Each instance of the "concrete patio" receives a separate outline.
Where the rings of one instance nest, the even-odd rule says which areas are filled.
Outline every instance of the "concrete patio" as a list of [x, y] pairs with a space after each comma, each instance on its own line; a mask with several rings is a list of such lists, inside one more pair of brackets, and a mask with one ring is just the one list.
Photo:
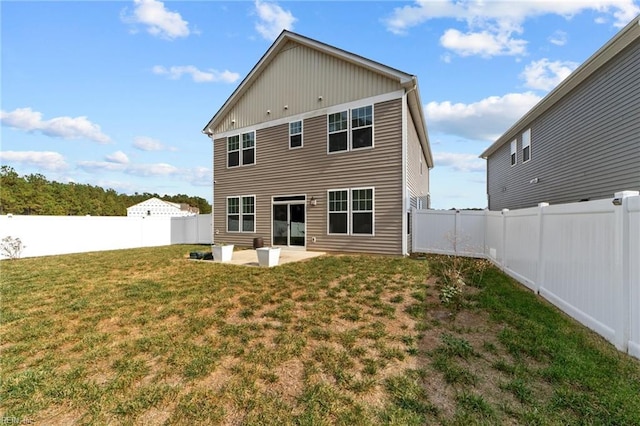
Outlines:
[[[327, 254], [325, 252], [313, 251], [309, 251], [281, 248], [281, 249], [278, 266], [288, 263], [302, 261]], [[257, 256], [256, 250], [252, 249], [248, 249], [244, 250], [234, 250], [231, 262], [224, 262], [228, 264], [257, 267], [259, 266]], [[211, 260], [202, 260], [206, 262], [214, 262]]]

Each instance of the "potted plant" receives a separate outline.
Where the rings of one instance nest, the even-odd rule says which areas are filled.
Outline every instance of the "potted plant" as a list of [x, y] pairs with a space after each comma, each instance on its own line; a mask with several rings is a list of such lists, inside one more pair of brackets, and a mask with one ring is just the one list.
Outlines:
[[264, 267], [270, 267], [277, 266], [279, 261], [280, 251], [281, 251], [280, 247], [262, 247], [256, 249], [258, 260], [259, 266]]
[[212, 245], [212, 251], [213, 257], [215, 262], [229, 262], [231, 261], [234, 248], [233, 244], [218, 243]]

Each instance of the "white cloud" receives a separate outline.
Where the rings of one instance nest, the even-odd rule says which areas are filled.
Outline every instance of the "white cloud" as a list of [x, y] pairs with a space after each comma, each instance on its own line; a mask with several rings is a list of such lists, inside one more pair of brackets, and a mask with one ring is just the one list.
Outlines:
[[412, 5], [395, 8], [391, 15], [384, 21], [388, 30], [396, 34], [404, 34], [411, 28], [433, 19], [448, 18], [466, 22], [467, 32], [452, 28], [445, 31], [441, 39], [443, 46], [465, 55], [478, 54], [486, 57], [498, 54], [521, 55], [525, 53], [525, 41], [514, 38], [513, 34], [522, 33], [522, 25], [525, 20], [539, 16], [550, 14], [559, 15], [569, 19], [573, 16], [587, 10], [593, 11], [614, 19], [614, 25], [620, 27], [625, 25], [640, 13], [640, 7], [632, 0], [583, 0], [557, 1], [537, 0], [504, 2], [500, 1], [470, 0], [465, 1], [453, 0], [418, 0]]
[[511, 34], [507, 32], [499, 33], [492, 33], [488, 31], [462, 33], [455, 29], [449, 29], [441, 36], [440, 41], [442, 46], [457, 53], [461, 56], [465, 56], [478, 55], [484, 57], [488, 57], [502, 55], [523, 55], [526, 51], [526, 41], [521, 39], [515, 39], [510, 37]]
[[211, 186], [212, 182], [212, 170], [204, 167], [196, 167], [185, 172], [185, 177], [192, 185], [197, 186]]
[[442, 166], [449, 167], [458, 172], [485, 172], [485, 160], [479, 158], [477, 154], [442, 152], [434, 152], [434, 163], [438, 166]]
[[77, 164], [78, 167], [82, 169], [90, 172], [95, 171], [103, 171], [120, 172], [126, 170], [126, 166], [125, 164], [109, 161], [79, 161]]
[[127, 155], [123, 152], [121, 151], [117, 151], [111, 154], [110, 154], [105, 157], [105, 160], [109, 162], [121, 164], [125, 164], [129, 163], [129, 159]]
[[109, 161], [81, 161], [77, 163], [78, 167], [88, 172], [97, 171], [122, 172], [132, 175], [144, 177], [155, 176], [163, 176], [178, 175], [182, 172], [178, 168], [169, 164], [163, 163], [140, 164], [120, 163]]
[[131, 165], [126, 168], [125, 172], [133, 175], [146, 177], [151, 176], [166, 176], [178, 174], [180, 171], [177, 167], [164, 163], [155, 163], [153, 164], [141, 164]]
[[567, 42], [567, 33], [563, 31], [557, 30], [548, 38], [549, 42], [555, 45], [560, 46], [564, 46]]
[[425, 114], [430, 133], [441, 133], [454, 135], [468, 139], [493, 142], [497, 138], [536, 104], [542, 98], [531, 92], [524, 93], [513, 93], [502, 96], [492, 96], [470, 104], [445, 102], [430, 102], [425, 107]]
[[134, 138], [133, 146], [137, 149], [143, 151], [176, 151], [176, 148], [167, 146], [155, 139], [148, 137], [144, 136], [140, 136]]
[[34, 111], [30, 108], [19, 108], [10, 112], [0, 111], [0, 122], [4, 125], [29, 132], [40, 132], [48, 136], [66, 139], [88, 139], [103, 144], [110, 142], [110, 138], [102, 132], [100, 126], [89, 121], [86, 116], [74, 117], [58, 117], [48, 120], [42, 121], [42, 113]]
[[120, 18], [126, 23], [141, 24], [147, 26], [147, 32], [158, 37], [170, 40], [181, 37], [187, 37], [190, 33], [188, 22], [184, 20], [179, 13], [170, 11], [166, 9], [163, 2], [154, 0], [134, 0], [134, 9], [132, 15], [127, 15], [125, 10]]
[[173, 79], [180, 79], [184, 74], [191, 75], [192, 80], [197, 83], [208, 82], [216, 82], [233, 83], [240, 78], [240, 74], [226, 70], [221, 72], [214, 69], [210, 69], [206, 71], [201, 71], [196, 67], [191, 65], [183, 66], [172, 66], [168, 68], [158, 65], [152, 68], [153, 73], [160, 75], [166, 75]]
[[19, 163], [34, 166], [47, 171], [60, 171], [65, 169], [68, 167], [63, 157], [60, 153], [49, 151], [0, 151], [0, 161], [5, 162]]
[[262, 36], [264, 38], [271, 41], [277, 38], [280, 33], [284, 30], [292, 30], [294, 23], [297, 19], [293, 16], [291, 12], [283, 9], [276, 3], [256, 0], [255, 3], [256, 12], [260, 20], [255, 24], [255, 28]]
[[526, 87], [538, 90], [548, 91], [554, 88], [575, 70], [580, 64], [569, 61], [552, 61], [545, 58], [533, 62], [526, 66], [524, 71], [519, 76], [525, 80]]

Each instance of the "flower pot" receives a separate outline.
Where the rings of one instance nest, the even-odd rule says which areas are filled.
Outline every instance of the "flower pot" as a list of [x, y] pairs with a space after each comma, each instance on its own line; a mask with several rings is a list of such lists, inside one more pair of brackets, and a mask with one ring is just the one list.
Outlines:
[[215, 262], [229, 262], [231, 261], [234, 248], [234, 245], [212, 245], [212, 249], [213, 257]]
[[259, 266], [264, 267], [270, 267], [277, 266], [279, 261], [280, 251], [281, 249], [278, 247], [264, 247], [256, 249], [258, 260]]

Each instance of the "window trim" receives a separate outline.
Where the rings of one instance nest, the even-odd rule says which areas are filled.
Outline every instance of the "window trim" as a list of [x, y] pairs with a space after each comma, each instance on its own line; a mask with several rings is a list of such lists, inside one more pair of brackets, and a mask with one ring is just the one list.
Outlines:
[[[325, 113], [327, 126], [326, 152], [328, 155], [354, 151], [358, 151], [372, 149], [375, 147], [375, 103], [368, 103], [366, 104], [329, 112]], [[371, 145], [368, 146], [353, 148], [353, 131], [357, 129], [362, 129], [367, 127], [371, 128]], [[371, 107], [371, 123], [370, 125], [354, 127], [352, 122], [353, 118], [353, 111], [367, 107]], [[347, 126], [346, 130], [332, 131], [329, 130], [329, 116], [342, 113], [346, 111], [347, 115]], [[346, 131], [347, 143], [346, 142], [347, 147], [343, 150], [330, 151], [330, 135]]]
[[[238, 196], [227, 196], [226, 198], [225, 209], [225, 219], [226, 224], [225, 225], [227, 234], [228, 233], [239, 233], [241, 228], [240, 225], [241, 221], [240, 206], [240, 197]], [[231, 215], [238, 215], [238, 231], [232, 230], [229, 229], [229, 216]], [[238, 201], [238, 213], [230, 213], [229, 210], [229, 200], [232, 199], [237, 199]]]
[[[256, 233], [257, 215], [256, 201], [256, 197], [255, 193], [250, 195], [234, 195], [226, 197], [225, 209], [226, 227], [226, 232], [234, 234], [241, 233]], [[253, 213], [246, 213], [248, 215], [253, 215], [253, 231], [243, 231], [243, 217], [245, 213], [243, 212], [244, 204], [243, 202], [245, 198], [253, 198]], [[229, 215], [238, 215], [238, 230], [236, 231], [229, 230]], [[229, 214], [229, 199], [238, 199], [238, 213]]]
[[[349, 141], [350, 127], [349, 123], [350, 121], [350, 109], [347, 109], [334, 112], [326, 113], [327, 127], [327, 154], [332, 154], [345, 152], [349, 152]], [[333, 134], [343, 133], [343, 131], [346, 135], [346, 149], [334, 151], [330, 151], [330, 136]], [[336, 131], [330, 131], [330, 116], [343, 113], [346, 112], [346, 128]]]
[[[375, 187], [359, 187], [350, 189], [349, 197], [350, 205], [349, 203], [350, 214], [349, 216], [351, 228], [350, 229], [350, 235], [363, 236], [375, 236]], [[353, 222], [354, 224], [353, 215], [355, 212], [362, 213], [371, 213], [371, 233], [354, 233], [353, 230]], [[352, 200], [353, 202], [353, 192], [361, 190], [371, 190], [371, 210], [354, 210]]]
[[[256, 134], [255, 129], [251, 131], [245, 132], [240, 135], [242, 135], [241, 142], [241, 164], [242, 166], [255, 165], [256, 163]], [[251, 148], [253, 151], [253, 161], [252, 163], [244, 164], [244, 153], [246, 150], [250, 150]], [[254, 144], [250, 147], [246, 148], [244, 146], [245, 141], [244, 140], [244, 136], [249, 134], [253, 134], [252, 143]]]
[[[302, 118], [301, 120], [297, 120], [289, 122], [289, 148], [290, 150], [303, 148], [304, 144], [304, 124]], [[293, 123], [297, 123], [299, 122], [300, 124], [300, 132], [298, 133], [291, 133], [291, 126]], [[297, 136], [295, 135], [300, 135], [300, 146], [297, 146], [293, 147], [291, 141], [292, 143], [292, 136]]]
[[512, 167], [516, 165], [517, 163], [517, 140], [514, 139], [510, 144], [510, 163]]
[[[523, 132], [522, 135], [522, 148], [523, 160], [522, 162], [523, 164], [528, 162], [531, 161], [532, 156], [531, 139], [531, 129], [529, 128]], [[525, 149], [528, 148], [528, 159], [525, 160]], [[526, 134], [526, 138], [525, 137]], [[526, 143], [525, 142], [526, 139]]]
[[[226, 145], [227, 159], [226, 157], [227, 168], [233, 168], [242, 166], [241, 159], [240, 145], [241, 146], [240, 134], [238, 134], [236, 135], [227, 136], [226, 141]], [[229, 154], [233, 153], [234, 152], [238, 152], [238, 165], [235, 165], [231, 166], [229, 162]], [[237, 144], [238, 148], [236, 149], [230, 150], [229, 147], [229, 143], [231, 138], [236, 138], [238, 139]]]
[[[332, 236], [370, 237], [375, 236], [375, 226], [376, 222], [375, 217], [375, 187], [355, 187], [351, 188], [343, 188], [327, 189], [327, 235]], [[358, 233], [353, 233], [353, 214], [359, 212], [366, 213], [370, 212], [372, 216], [372, 229], [370, 234]], [[372, 201], [371, 210], [354, 210], [352, 205], [353, 195], [353, 191], [357, 190], [372, 190], [371, 199]], [[334, 233], [330, 232], [330, 213], [346, 213], [347, 227], [347, 233]], [[340, 192], [345, 190], [347, 194], [347, 211], [336, 211], [332, 212], [330, 209], [330, 192]]]
[[[327, 235], [337, 235], [342, 236], [349, 235], [350, 227], [349, 217], [350, 189], [348, 188], [339, 188], [337, 189], [331, 189], [327, 190]], [[342, 233], [332, 233], [330, 226], [330, 217], [331, 213], [346, 213], [346, 232]], [[346, 200], [347, 209], [344, 211], [331, 211], [330, 192], [346, 192], [347, 199]]]
[[[352, 108], [349, 111], [349, 120], [350, 132], [349, 134], [350, 138], [348, 141], [348, 146], [352, 151], [356, 151], [374, 148], [374, 109], [373, 105], [365, 105], [360, 107]], [[353, 131], [356, 129], [363, 129], [366, 128], [371, 128], [371, 146], [357, 147], [358, 148], [353, 147]], [[371, 107], [371, 124], [363, 126], [353, 127], [353, 111], [355, 110], [367, 108], [367, 107]]]
[[[251, 166], [257, 164], [257, 133], [254, 129], [249, 131], [227, 136], [226, 139], [227, 161], [227, 168], [234, 168], [246, 166]], [[230, 166], [229, 163], [229, 153], [238, 151], [238, 165]], [[253, 132], [253, 147], [244, 148], [244, 135], [252, 134]], [[253, 149], [253, 162], [245, 164], [244, 161], [244, 152], [249, 149]], [[238, 149], [233, 150], [229, 151], [229, 139], [234, 137], [238, 137]]]

